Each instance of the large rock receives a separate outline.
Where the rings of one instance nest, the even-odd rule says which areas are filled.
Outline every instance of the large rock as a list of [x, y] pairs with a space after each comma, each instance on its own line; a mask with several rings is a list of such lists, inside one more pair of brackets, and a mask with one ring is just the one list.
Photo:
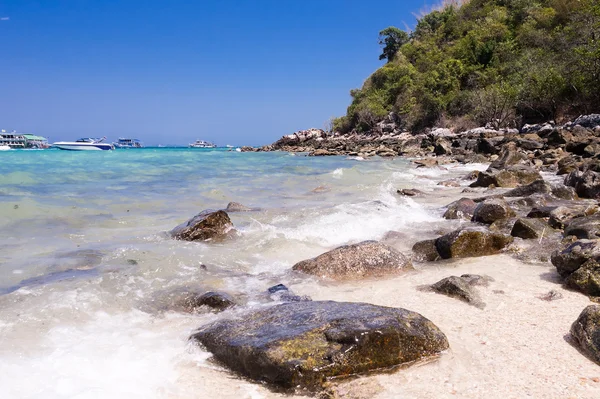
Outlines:
[[587, 295], [595, 297], [600, 297], [600, 264], [595, 260], [589, 260], [582, 265], [565, 279], [565, 282], [568, 287], [578, 290]]
[[549, 214], [549, 225], [554, 228], [560, 229], [564, 229], [566, 224], [573, 219], [592, 215], [598, 212], [598, 206], [594, 204], [576, 203], [570, 203], [564, 206], [558, 206], [551, 210]]
[[448, 205], [446, 211], [443, 216], [446, 219], [460, 219], [471, 220], [477, 206], [477, 205], [472, 199], [466, 198], [462, 198]]
[[505, 219], [515, 215], [514, 211], [509, 206], [504, 199], [496, 198], [492, 198], [484, 201], [477, 205], [472, 218], [473, 221], [487, 224], [491, 224], [498, 220]]
[[192, 241], [223, 240], [234, 232], [234, 227], [227, 213], [221, 210], [216, 212], [210, 211], [205, 211], [198, 214], [188, 221], [174, 228], [170, 233], [173, 238], [181, 240]]
[[453, 276], [449, 277], [445, 278], [430, 286], [432, 290], [438, 293], [453, 297], [463, 301], [481, 309], [483, 309], [485, 306], [478, 292], [473, 287], [468, 278]]
[[437, 250], [436, 243], [436, 239], [420, 241], [414, 244], [412, 248], [413, 254], [413, 259], [417, 261], [430, 261], [428, 262], [436, 261], [441, 259], [440, 255]]
[[488, 171], [505, 169], [510, 167], [527, 161], [527, 156], [520, 152], [516, 151], [515, 145], [510, 145], [505, 147], [500, 154], [499, 158], [491, 163]]
[[571, 327], [571, 334], [577, 341], [584, 353], [597, 363], [600, 364], [600, 305], [591, 305], [586, 307]]
[[500, 233], [492, 232], [482, 227], [469, 227], [457, 230], [436, 239], [436, 247], [440, 256], [444, 259], [457, 258], [476, 257], [497, 254], [513, 241], [512, 237]]
[[589, 170], [585, 172], [574, 170], [566, 176], [564, 183], [565, 185], [574, 187], [577, 195], [583, 198], [589, 198], [596, 199], [600, 198], [600, 173]]
[[191, 337], [206, 347], [218, 361], [233, 370], [255, 380], [263, 381], [287, 389], [299, 387], [314, 391], [321, 389], [327, 378], [349, 376], [376, 370], [380, 370], [434, 356], [447, 349], [449, 345], [446, 336], [430, 321], [417, 313], [402, 309], [384, 307], [361, 303], [350, 303], [325, 301], [287, 303], [247, 314], [236, 320], [223, 320], [202, 328]]
[[597, 214], [592, 216], [575, 218], [566, 223], [564, 229], [564, 236], [575, 236], [580, 239], [595, 239], [600, 238], [600, 215]]
[[506, 197], [522, 197], [529, 196], [535, 194], [544, 194], [552, 192], [552, 186], [548, 183], [543, 180], [537, 180], [529, 184], [518, 187], [508, 191], [503, 195]]
[[580, 268], [584, 263], [591, 261], [598, 262], [600, 259], [600, 241], [596, 240], [578, 240], [567, 246], [565, 249], [556, 251], [552, 254], [551, 259], [552, 264], [556, 267], [558, 273], [565, 278]]
[[525, 239], [537, 239], [549, 234], [552, 230], [547, 224], [540, 219], [530, 218], [519, 218], [514, 224], [511, 231], [511, 236], [520, 238]]
[[379, 277], [391, 274], [396, 274], [413, 269], [410, 260], [397, 250], [376, 241], [366, 241], [356, 244], [343, 246], [325, 253], [315, 258], [299, 262], [293, 266], [293, 270], [328, 278], [340, 280], [355, 279], [366, 277]]
[[541, 175], [535, 170], [529, 167], [522, 165], [515, 165], [501, 171], [492, 170], [480, 173], [476, 181], [469, 186], [474, 187], [487, 187], [491, 186], [512, 188], [520, 185], [529, 184], [537, 180], [542, 179]]

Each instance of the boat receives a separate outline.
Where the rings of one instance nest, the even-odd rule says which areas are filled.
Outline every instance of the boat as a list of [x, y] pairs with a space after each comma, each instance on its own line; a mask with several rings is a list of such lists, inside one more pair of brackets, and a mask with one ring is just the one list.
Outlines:
[[11, 147], [7, 145], [0, 145], [0, 151], [12, 150], [11, 149]]
[[143, 145], [141, 141], [137, 139], [121, 138], [119, 138], [118, 141], [114, 142], [113, 144], [115, 148], [143, 148]]
[[216, 148], [216, 145], [207, 141], [201, 140], [197, 140], [193, 143], [189, 144], [189, 147], [192, 148]]
[[114, 145], [110, 143], [106, 143], [102, 142], [107, 138], [105, 137], [99, 139], [95, 138], [83, 138], [79, 139], [74, 142], [57, 142], [52, 144], [53, 147], [58, 148], [62, 150], [83, 151], [114, 150]]

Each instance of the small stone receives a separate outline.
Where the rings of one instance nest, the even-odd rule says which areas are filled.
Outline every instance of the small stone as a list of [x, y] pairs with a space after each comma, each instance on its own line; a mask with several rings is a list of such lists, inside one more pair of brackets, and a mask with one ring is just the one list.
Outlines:
[[481, 309], [485, 308], [485, 305], [482, 301], [478, 293], [472, 286], [467, 279], [455, 276], [451, 276], [441, 280], [435, 284], [431, 285], [431, 289], [436, 292], [442, 294], [459, 299]]

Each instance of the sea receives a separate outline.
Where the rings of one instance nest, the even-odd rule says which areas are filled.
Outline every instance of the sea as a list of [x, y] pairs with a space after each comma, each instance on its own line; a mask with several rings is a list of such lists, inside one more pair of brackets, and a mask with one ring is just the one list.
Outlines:
[[[104, 151], [17, 150], [0, 152], [0, 398], [292, 398], [229, 372], [211, 360], [211, 355], [187, 339], [198, 327], [222, 318], [242, 314], [249, 309], [266, 306], [265, 291], [273, 285], [284, 284], [297, 294], [318, 298], [390, 304], [405, 304], [419, 311], [424, 298], [432, 298], [424, 310], [447, 331], [456, 315], [472, 314], [474, 318], [484, 314], [452, 299], [418, 292], [413, 286], [419, 281], [397, 278], [384, 287], [368, 281], [345, 285], [295, 273], [291, 269], [295, 263], [339, 246], [369, 240], [382, 240], [409, 255], [413, 243], [457, 226], [459, 222], [443, 220], [443, 205], [450, 201], [439, 181], [453, 179], [465, 187], [469, 183], [461, 178], [474, 169], [485, 169], [486, 165], [452, 165], [417, 169], [409, 160], [336, 156], [314, 157], [285, 152], [243, 153], [225, 149], [145, 148]], [[205, 209], [223, 209], [232, 201], [251, 207], [253, 211], [229, 213], [238, 236], [219, 243], [174, 241], [167, 232]], [[240, 306], [221, 313], [206, 312], [186, 313], [172, 307], [170, 294], [185, 289], [224, 291], [236, 298]], [[426, 193], [425, 201], [396, 194], [399, 188], [416, 188]], [[425, 378], [413, 397], [437, 397], [441, 390], [425, 395], [433, 385]], [[475, 374], [468, 373], [456, 383], [471, 384]], [[436, 278], [448, 273], [431, 268]], [[380, 396], [395, 397], [384, 389]], [[512, 267], [509, 260], [499, 271]]]

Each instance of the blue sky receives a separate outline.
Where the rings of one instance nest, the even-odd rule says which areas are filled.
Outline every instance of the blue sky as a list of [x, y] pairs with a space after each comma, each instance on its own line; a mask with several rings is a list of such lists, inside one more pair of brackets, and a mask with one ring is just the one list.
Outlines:
[[120, 136], [141, 138], [146, 144], [185, 144], [199, 137], [222, 145], [258, 145], [271, 143], [283, 135], [308, 127], [323, 127], [329, 117], [343, 115], [350, 100], [349, 89], [360, 87], [367, 76], [380, 66], [377, 33], [387, 26], [414, 26], [416, 13], [435, 2], [424, 0], [367, 1], [351, 0], [213, 0], [207, 1], [115, 0], [0, 0], [0, 128], [35, 133], [49, 137], [51, 142], [87, 136], [107, 136], [111, 141]]

